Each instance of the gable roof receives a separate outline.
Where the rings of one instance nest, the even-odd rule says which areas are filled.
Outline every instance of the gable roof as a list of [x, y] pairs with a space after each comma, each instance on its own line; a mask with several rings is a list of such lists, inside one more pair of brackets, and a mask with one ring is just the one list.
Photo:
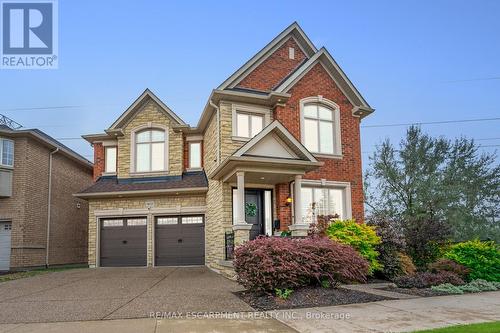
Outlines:
[[[263, 142], [264, 139], [272, 134], [276, 135], [279, 141], [277, 141], [280, 145], [282, 141], [285, 144], [284, 149], [289, 151], [291, 157], [289, 158], [304, 160], [312, 162], [318, 162], [316, 158], [281, 124], [277, 119], [267, 126], [259, 133], [247, 142], [232, 155], [236, 157], [249, 156], [253, 156], [252, 153], [259, 144]], [[276, 156], [266, 156], [269, 157], [278, 157]], [[296, 158], [293, 157], [294, 154]]]
[[15, 130], [11, 129], [6, 126], [0, 126], [0, 133], [9, 137], [29, 137], [36, 140], [45, 146], [54, 149], [59, 149], [60, 152], [87, 169], [92, 169], [94, 164], [78, 153], [42, 131], [38, 129], [21, 129]]
[[186, 123], [165, 104], [151, 91], [148, 89], [146, 89], [125, 111], [109, 128], [110, 131], [117, 130], [121, 128], [139, 111], [141, 106], [145, 104], [147, 101], [152, 100], [158, 104], [160, 108], [165, 114], [169, 116], [180, 125], [186, 125]]
[[358, 112], [360, 116], [365, 116], [374, 111], [362, 96], [337, 63], [326, 49], [323, 46], [319, 51], [282, 82], [275, 90], [276, 92], [283, 93], [287, 92], [311, 69], [317, 64], [321, 63], [344, 94], [355, 108], [354, 112]]
[[271, 55], [285, 42], [291, 37], [295, 38], [298, 44], [302, 49], [308, 58], [315, 54], [318, 51], [312, 42], [303, 31], [296, 21], [294, 22], [277, 36], [269, 43], [235, 72], [216, 89], [220, 90], [232, 88], [243, 78], [249, 74], [256, 67]]

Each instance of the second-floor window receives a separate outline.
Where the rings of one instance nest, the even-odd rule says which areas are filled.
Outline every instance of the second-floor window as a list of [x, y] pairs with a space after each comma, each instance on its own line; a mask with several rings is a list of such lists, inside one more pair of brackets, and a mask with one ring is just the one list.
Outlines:
[[236, 117], [236, 136], [243, 138], [252, 138], [259, 133], [263, 129], [264, 125], [264, 115], [260, 114], [254, 114], [239, 112], [237, 112]]
[[111, 146], [109, 147], [105, 147], [105, 172], [108, 173], [116, 173], [117, 159], [117, 147], [115, 146]]
[[301, 121], [302, 133], [302, 141], [305, 147], [312, 153], [328, 155], [341, 155], [340, 128], [339, 109], [334, 103], [321, 97], [310, 97], [302, 101], [301, 106], [301, 111], [302, 117]]
[[166, 171], [166, 166], [165, 150], [166, 142], [166, 136], [164, 130], [155, 129], [149, 130], [149, 129], [137, 133], [135, 137], [135, 172], [143, 172]]
[[201, 163], [201, 142], [192, 142], [190, 143], [189, 144], [189, 168], [201, 168], [202, 164]]
[[14, 144], [13, 140], [0, 138], [0, 165], [12, 167], [14, 162]]

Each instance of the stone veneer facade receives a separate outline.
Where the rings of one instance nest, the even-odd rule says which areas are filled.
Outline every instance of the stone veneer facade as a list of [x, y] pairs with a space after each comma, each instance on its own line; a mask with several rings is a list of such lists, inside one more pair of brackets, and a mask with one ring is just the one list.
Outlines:
[[[147, 225], [147, 266], [153, 266], [153, 253], [154, 241], [153, 237], [154, 219], [155, 216], [165, 214], [154, 211], [170, 209], [169, 214], [179, 214], [187, 212], [192, 213], [204, 213], [206, 208], [206, 199], [204, 194], [183, 194], [181, 195], [147, 196], [127, 198], [115, 198], [89, 199], [89, 226], [88, 249], [88, 262], [90, 267], [96, 267], [97, 263], [97, 244], [99, 228], [98, 221], [99, 217], [136, 216], [145, 216], [148, 218]], [[153, 202], [153, 207], [150, 212], [145, 207], [146, 202]]]

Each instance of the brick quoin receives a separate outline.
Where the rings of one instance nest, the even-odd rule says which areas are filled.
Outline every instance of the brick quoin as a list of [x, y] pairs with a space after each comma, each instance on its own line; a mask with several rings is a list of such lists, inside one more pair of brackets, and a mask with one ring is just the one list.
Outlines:
[[101, 176], [105, 169], [104, 147], [102, 143], [95, 143], [93, 144], [94, 150], [94, 159], [93, 178], [95, 182], [100, 176]]
[[[258, 90], [268, 91], [277, 85], [303, 62], [306, 56], [302, 51], [293, 38], [289, 38], [286, 42], [264, 61], [258, 66], [236, 86], [240, 88], [246, 88]], [[289, 49], [290, 47], [294, 48], [294, 59], [289, 59]]]
[[[303, 178], [314, 180], [324, 179], [334, 181], [351, 182], [352, 216], [359, 222], [364, 222], [363, 190], [361, 158], [360, 135], [360, 118], [352, 115], [352, 105], [347, 98], [338, 87], [322, 65], [318, 63], [287, 92], [292, 95], [284, 106], [277, 106], [274, 111], [274, 117], [278, 120], [300, 141], [300, 100], [307, 97], [320, 95], [336, 103], [340, 108], [342, 159], [316, 158], [325, 164], [317, 170], [307, 173]], [[277, 194], [277, 206], [278, 215], [283, 225], [289, 223], [291, 211], [282, 209], [286, 197], [290, 195], [289, 184], [280, 185], [276, 186], [279, 188], [279, 197]]]

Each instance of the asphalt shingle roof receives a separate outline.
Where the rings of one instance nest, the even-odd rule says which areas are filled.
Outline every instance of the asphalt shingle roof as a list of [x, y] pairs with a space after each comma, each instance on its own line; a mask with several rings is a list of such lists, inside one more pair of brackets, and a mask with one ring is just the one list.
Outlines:
[[208, 182], [204, 171], [197, 171], [195, 172], [185, 172], [181, 175], [177, 176], [151, 177], [133, 178], [118, 179], [116, 176], [104, 176], [99, 178], [93, 185], [78, 194], [82, 194], [114, 192], [133, 191], [155, 190], [172, 189], [208, 187]]

